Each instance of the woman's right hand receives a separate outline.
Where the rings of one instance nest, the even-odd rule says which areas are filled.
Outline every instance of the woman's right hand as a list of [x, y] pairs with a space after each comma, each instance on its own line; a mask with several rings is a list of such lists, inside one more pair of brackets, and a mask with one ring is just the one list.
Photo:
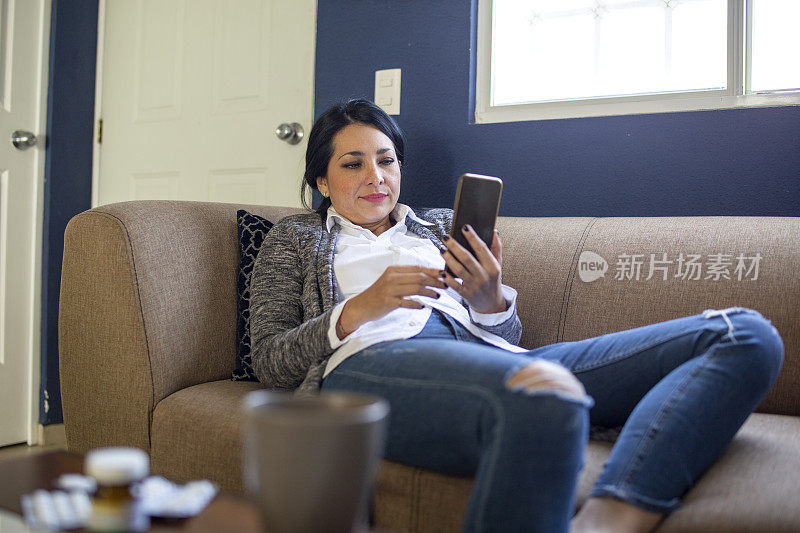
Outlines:
[[372, 285], [346, 303], [339, 318], [339, 326], [337, 332], [340, 338], [353, 332], [361, 325], [366, 322], [377, 319], [400, 307], [420, 309], [424, 306], [416, 301], [406, 298], [414, 295], [438, 298], [439, 294], [430, 287], [443, 289], [447, 288], [441, 276], [441, 271], [425, 267], [408, 265], [406, 266], [390, 266], [383, 273]]

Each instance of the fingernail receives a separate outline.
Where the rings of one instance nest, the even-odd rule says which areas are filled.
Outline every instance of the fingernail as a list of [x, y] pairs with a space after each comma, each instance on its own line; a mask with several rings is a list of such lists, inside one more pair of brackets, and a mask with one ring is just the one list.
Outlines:
[[436, 293], [435, 299], [439, 299], [441, 295], [440, 293]]
[[463, 226], [462, 231], [467, 232], [471, 232], [472, 230], [472, 228], [470, 224], [467, 224]]
[[447, 242], [451, 239], [450, 238], [449, 236], [445, 236], [443, 239], [443, 242]]

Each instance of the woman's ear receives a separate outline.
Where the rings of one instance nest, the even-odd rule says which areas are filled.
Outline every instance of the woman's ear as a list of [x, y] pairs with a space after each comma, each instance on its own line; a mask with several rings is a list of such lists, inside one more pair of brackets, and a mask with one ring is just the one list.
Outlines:
[[326, 199], [329, 195], [327, 183], [327, 178], [320, 176], [316, 178], [317, 187], [319, 191]]

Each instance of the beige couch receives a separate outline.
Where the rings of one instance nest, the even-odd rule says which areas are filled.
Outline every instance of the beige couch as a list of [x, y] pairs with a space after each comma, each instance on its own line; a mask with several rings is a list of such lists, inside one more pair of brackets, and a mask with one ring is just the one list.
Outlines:
[[[241, 492], [239, 400], [259, 384], [230, 381], [235, 352], [237, 247], [235, 211], [241, 206], [274, 221], [297, 209], [208, 203], [144, 201], [107, 205], [75, 216], [66, 229], [60, 305], [59, 334], [61, 385], [68, 446], [77, 453], [102, 445], [135, 445], [151, 453], [153, 470], [178, 479], [211, 478], [230, 491]], [[732, 217], [642, 218], [575, 218], [501, 218], [498, 228], [504, 241], [504, 281], [519, 290], [519, 311], [524, 327], [521, 345], [531, 348], [554, 342], [579, 339], [716, 308], [739, 305], [755, 308], [771, 319], [784, 337], [786, 358], [780, 378], [756, 414], [751, 417], [724, 454], [685, 497], [685, 506], [663, 522], [660, 531], [800, 531], [800, 218]], [[399, 531], [457, 531], [472, 481], [384, 461], [380, 472], [374, 511], [377, 526]], [[649, 254], [675, 261], [679, 254], [702, 254], [702, 261], [711, 261], [716, 253], [762, 257], [756, 279], [753, 270], [740, 281], [731, 265], [731, 280], [681, 279], [672, 264], [666, 282], [659, 270], [647, 281]], [[591, 441], [580, 485], [579, 504], [583, 502], [609, 451], [609, 443]], [[605, 277], [591, 282], [580, 281], [578, 259], [583, 251], [592, 251], [609, 261]], [[646, 254], [641, 279], [615, 280], [620, 254]]]

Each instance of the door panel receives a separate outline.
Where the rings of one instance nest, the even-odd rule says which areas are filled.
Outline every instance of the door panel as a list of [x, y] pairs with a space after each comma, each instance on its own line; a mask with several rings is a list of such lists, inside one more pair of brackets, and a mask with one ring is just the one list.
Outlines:
[[[272, 27], [271, 12], [268, 4], [259, 0], [249, 0], [227, 5], [219, 3], [215, 6], [213, 51], [214, 50], [212, 109], [213, 114], [217, 115], [246, 112], [256, 112], [269, 109], [270, 55], [272, 51], [269, 35], [263, 29]], [[230, 59], [238, 56], [238, 60], [234, 61]]]
[[[43, 88], [47, 85], [43, 74], [49, 16], [49, 4], [43, 0], [0, 0], [0, 446], [33, 439], [34, 404], [32, 366], [39, 363], [39, 353], [34, 358], [34, 351], [38, 346], [38, 286], [40, 267], [41, 203], [40, 198], [44, 156]], [[39, 136], [38, 145], [22, 150], [14, 147], [10, 141], [14, 130], [26, 130]]]
[[133, 173], [130, 182], [130, 200], [154, 200], [158, 199], [173, 200], [178, 200], [178, 191], [179, 173], [175, 172], [153, 172], [149, 173]]
[[181, 118], [182, 68], [184, 33], [185, 0], [171, 0], [163, 1], [149, 0], [134, 3], [138, 8], [136, 14], [135, 66], [134, 77], [136, 81], [134, 97], [134, 123], [155, 122]]
[[276, 138], [274, 130], [282, 122], [299, 122], [308, 131], [313, 115], [313, 66], [317, 3], [313, 0], [191, 0], [149, 0], [138, 2], [107, 0], [105, 10], [102, 105], [103, 137], [100, 147], [99, 203], [152, 198], [299, 206], [305, 141], [293, 146]]

